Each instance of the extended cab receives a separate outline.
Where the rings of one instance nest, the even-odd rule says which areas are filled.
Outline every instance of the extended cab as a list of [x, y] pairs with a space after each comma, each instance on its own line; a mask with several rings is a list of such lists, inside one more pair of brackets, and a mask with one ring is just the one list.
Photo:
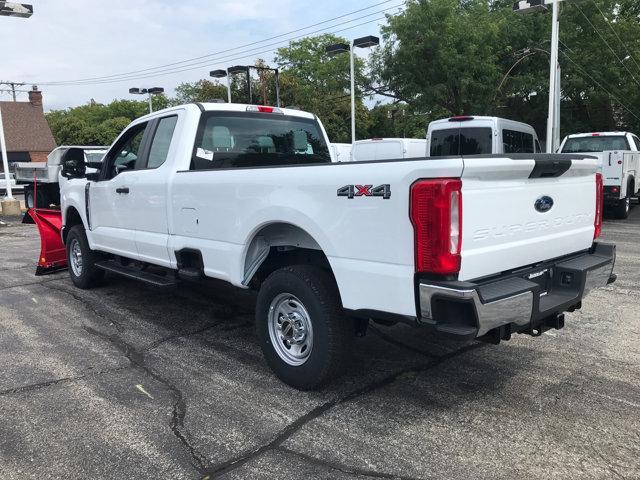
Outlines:
[[121, 134], [109, 150], [98, 173], [84, 174], [83, 159], [66, 158], [62, 174], [69, 178], [62, 186], [63, 241], [66, 245], [71, 279], [80, 289], [94, 286], [107, 270], [162, 287], [209, 277], [224, 280], [238, 287], [257, 289], [256, 320], [257, 336], [267, 362], [284, 382], [301, 389], [315, 388], [332, 378], [344, 367], [357, 329], [362, 332], [368, 321], [409, 322], [465, 339], [482, 338], [498, 342], [516, 332], [537, 335], [549, 328], [563, 327], [563, 312], [580, 308], [583, 295], [614, 280], [615, 246], [597, 242], [601, 227], [601, 181], [595, 159], [579, 155], [507, 155], [332, 163], [325, 130], [315, 115], [290, 109], [234, 104], [191, 104], [163, 110], [136, 120]]
[[640, 190], [640, 139], [634, 134], [627, 132], [604, 132], [600, 133], [587, 133], [568, 135], [563, 141], [560, 147], [560, 153], [585, 154], [596, 156], [601, 167], [604, 185], [604, 207], [616, 217], [622, 219], [627, 218], [631, 205], [631, 197], [638, 197]]

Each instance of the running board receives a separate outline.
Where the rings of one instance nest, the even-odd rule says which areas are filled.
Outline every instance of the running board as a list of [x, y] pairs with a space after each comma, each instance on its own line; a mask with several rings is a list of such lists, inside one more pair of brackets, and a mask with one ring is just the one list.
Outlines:
[[118, 262], [114, 260], [109, 260], [107, 261], [96, 262], [95, 266], [103, 270], [114, 273], [161, 288], [166, 288], [175, 287], [177, 284], [176, 280], [172, 277], [167, 277], [143, 271], [137, 268], [122, 265]]

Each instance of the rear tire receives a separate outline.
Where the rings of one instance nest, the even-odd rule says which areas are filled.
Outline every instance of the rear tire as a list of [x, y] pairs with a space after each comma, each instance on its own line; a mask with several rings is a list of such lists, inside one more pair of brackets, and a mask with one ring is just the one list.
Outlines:
[[630, 209], [630, 198], [628, 194], [625, 198], [620, 200], [613, 206], [612, 211], [614, 218], [619, 219], [625, 219], [628, 217]]
[[100, 258], [98, 253], [90, 249], [83, 225], [76, 225], [71, 228], [67, 236], [66, 244], [66, 248], [68, 267], [71, 279], [75, 286], [82, 289], [88, 289], [93, 287], [100, 283], [104, 277], [105, 271], [96, 267], [95, 264]]
[[268, 365], [282, 381], [295, 388], [302, 390], [316, 389], [339, 376], [345, 366], [354, 332], [352, 323], [343, 313], [337, 286], [329, 273], [317, 267], [306, 265], [296, 265], [282, 268], [272, 273], [261, 285], [256, 304], [256, 326], [258, 339]]

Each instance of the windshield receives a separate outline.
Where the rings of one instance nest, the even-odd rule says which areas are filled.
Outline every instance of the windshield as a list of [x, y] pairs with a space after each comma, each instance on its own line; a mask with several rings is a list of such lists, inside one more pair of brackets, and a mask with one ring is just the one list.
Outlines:
[[431, 132], [430, 157], [464, 155], [492, 154], [492, 129], [487, 127], [468, 127], [466, 128], [455, 128], [440, 130], [435, 130]]
[[196, 139], [191, 169], [201, 169], [283, 165], [311, 163], [331, 163], [331, 157], [319, 125], [315, 120], [272, 113], [238, 112], [210, 112], [203, 114]]
[[607, 151], [624, 150], [629, 150], [629, 145], [625, 136], [591, 136], [587, 137], [575, 137], [567, 139], [561, 153], [591, 153]]

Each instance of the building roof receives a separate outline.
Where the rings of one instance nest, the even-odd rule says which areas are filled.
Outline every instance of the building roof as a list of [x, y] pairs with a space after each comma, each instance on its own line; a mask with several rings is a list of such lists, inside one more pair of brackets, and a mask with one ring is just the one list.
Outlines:
[[2, 101], [0, 105], [1, 110], [7, 149], [8, 152], [25, 151], [30, 152], [49, 152], [57, 146], [50, 128], [43, 112], [41, 105], [35, 105], [30, 102], [16, 102]]

